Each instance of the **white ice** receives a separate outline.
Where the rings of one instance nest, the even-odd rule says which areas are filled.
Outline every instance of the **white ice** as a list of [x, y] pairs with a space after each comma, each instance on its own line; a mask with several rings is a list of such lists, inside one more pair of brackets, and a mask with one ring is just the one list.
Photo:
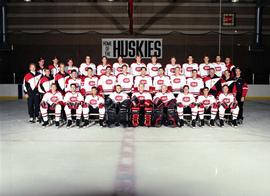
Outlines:
[[102, 128], [97, 126], [86, 129], [73, 128], [69, 129], [64, 128], [56, 129], [52, 127], [44, 129], [38, 124], [31, 124], [27, 122], [26, 101], [0, 101], [1, 134], [0, 157], [1, 161], [0, 180], [0, 196], [54, 196], [58, 195], [65, 196], [70, 195], [79, 196], [94, 195], [98, 196], [117, 195], [164, 196], [270, 196], [270, 101], [247, 101], [245, 105], [245, 121], [243, 126], [236, 128], [229, 127], [221, 128], [172, 128]]

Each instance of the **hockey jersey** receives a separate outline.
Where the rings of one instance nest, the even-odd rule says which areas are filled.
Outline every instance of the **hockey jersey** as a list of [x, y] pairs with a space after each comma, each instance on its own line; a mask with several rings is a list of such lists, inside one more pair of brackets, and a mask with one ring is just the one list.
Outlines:
[[118, 75], [117, 78], [117, 84], [121, 85], [123, 91], [127, 93], [130, 93], [132, 91], [133, 85], [134, 80], [132, 75], [130, 74], [124, 74], [122, 73]]
[[58, 91], [55, 91], [57, 92], [53, 94], [51, 90], [47, 92], [46, 92], [43, 97], [42, 100], [42, 102], [45, 102], [49, 104], [49, 105], [56, 104], [61, 104], [62, 106], [63, 102], [63, 98], [62, 94]]
[[107, 95], [113, 92], [114, 88], [116, 84], [116, 77], [112, 75], [106, 76], [108, 75], [102, 75], [98, 81], [98, 87], [100, 91], [104, 92], [105, 95]]
[[87, 70], [89, 67], [92, 68], [93, 72], [93, 74], [96, 74], [96, 65], [93, 63], [88, 64], [84, 63], [83, 62], [80, 66], [79, 70], [80, 74], [80, 75], [87, 76]]
[[70, 91], [69, 91], [65, 94], [64, 101], [66, 103], [83, 103], [84, 101], [84, 99], [80, 92], [76, 92], [74, 93]]
[[138, 100], [152, 100], [152, 97], [150, 93], [145, 91], [141, 92], [134, 92], [132, 95], [132, 97], [137, 97]]
[[181, 65], [179, 64], [167, 64], [165, 68], [165, 75], [170, 76], [172, 76], [175, 72], [175, 68], [177, 67], [181, 67]]
[[188, 94], [180, 93], [179, 93], [176, 99], [176, 100], [178, 104], [180, 103], [184, 106], [189, 106], [191, 104], [196, 102], [195, 98], [194, 98], [193, 94], [189, 93]]
[[186, 85], [186, 77], [183, 75], [175, 76], [177, 75], [172, 75], [170, 78], [170, 80], [173, 94], [174, 93], [180, 93], [180, 90], [184, 87], [182, 86]]
[[81, 92], [84, 95], [91, 93], [91, 92], [92, 87], [98, 87], [98, 78], [95, 76], [91, 76], [93, 77], [83, 77], [82, 81]]
[[71, 84], [75, 84], [76, 86], [76, 91], [80, 91], [81, 87], [81, 79], [79, 78], [74, 79], [70, 77], [68, 79], [67, 77], [65, 84], [66, 84], [65, 89], [66, 93], [68, 91], [70, 91], [70, 86]]
[[190, 63], [184, 63], [182, 68], [183, 72], [183, 73], [186, 77], [187, 78], [192, 77], [192, 70], [194, 70], [194, 69], [198, 71], [198, 64], [196, 63], [188, 64]]
[[92, 96], [94, 95], [88, 95], [85, 97], [85, 101], [84, 102], [90, 105], [94, 108], [96, 108], [100, 106], [101, 104], [104, 105], [104, 98], [102, 96], [98, 95]]
[[199, 66], [199, 75], [203, 78], [209, 75], [209, 69], [213, 67], [214, 66], [210, 63], [206, 64], [205, 63], [201, 63]]
[[164, 103], [166, 103], [174, 99], [175, 99], [175, 97], [173, 93], [169, 92], [165, 93], [159, 92], [157, 92], [154, 97], [153, 99], [155, 103], [156, 100], [160, 100]]
[[215, 62], [211, 64], [213, 65], [211, 66], [215, 69], [215, 73], [218, 77], [222, 77], [224, 71], [228, 69], [227, 68], [224, 62], [218, 62], [220, 63]]
[[134, 88], [138, 88], [139, 83], [140, 84], [144, 84], [145, 86], [145, 88], [143, 88], [147, 91], [152, 90], [153, 87], [152, 82], [152, 78], [148, 75], [143, 76], [139, 75], [140, 76], [136, 76], [134, 82]]
[[171, 87], [170, 78], [167, 76], [161, 76], [157, 75], [159, 76], [155, 76], [153, 80], [153, 86], [155, 90], [156, 91], [160, 91], [162, 86], [162, 85], [166, 85], [167, 87]]
[[148, 63], [147, 66], [147, 73], [152, 77], [154, 77], [158, 75], [158, 69], [163, 66], [159, 63], [154, 64], [152, 63]]
[[229, 106], [234, 103], [238, 103], [237, 102], [235, 98], [232, 93], [229, 93], [225, 95], [224, 93], [220, 93], [217, 99], [218, 103], [227, 105], [228, 106]]
[[128, 70], [129, 68], [128, 64], [124, 63], [121, 63], [121, 64], [117, 62], [113, 64], [113, 72], [115, 76], [116, 76], [122, 73], [122, 67], [123, 65], [127, 65]]
[[209, 94], [209, 95], [205, 97], [206, 96], [202, 95], [198, 96], [197, 101], [198, 104], [203, 104], [205, 108], [212, 106], [212, 104], [216, 103], [216, 100], [214, 96]]
[[127, 93], [123, 92], [117, 93], [118, 92], [114, 92], [110, 94], [109, 97], [110, 98], [111, 98], [114, 103], [120, 103], [124, 101], [125, 100], [129, 99], [129, 95], [128, 97]]
[[132, 63], [130, 67], [131, 74], [134, 76], [137, 76], [141, 74], [141, 69], [142, 67], [146, 67], [147, 66], [143, 63], [137, 64], [139, 63]]
[[70, 67], [69, 66], [65, 67], [66, 72], [69, 74], [71, 74], [71, 71], [74, 70], [78, 73], [79, 70], [78, 67], [74, 66]]
[[189, 87], [189, 92], [194, 95], [195, 95], [195, 96], [200, 94], [200, 91], [203, 87], [204, 89], [204, 83], [202, 79], [198, 77], [196, 78], [188, 78], [187, 80], [187, 84]]

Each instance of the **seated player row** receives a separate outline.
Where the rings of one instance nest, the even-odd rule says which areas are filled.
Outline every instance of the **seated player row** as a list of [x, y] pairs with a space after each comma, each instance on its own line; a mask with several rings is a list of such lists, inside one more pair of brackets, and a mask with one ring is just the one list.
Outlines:
[[[137, 127], [139, 125], [160, 127], [162, 125], [175, 127], [176, 126], [182, 127], [184, 124], [184, 114], [190, 113], [192, 119], [191, 126], [195, 128], [197, 116], [199, 116], [200, 126], [204, 126], [204, 114], [210, 113], [210, 126], [215, 126], [215, 120], [218, 112], [219, 120], [219, 126], [224, 127], [224, 114], [228, 112], [232, 114], [232, 126], [238, 126], [236, 121], [239, 110], [236, 99], [229, 91], [228, 85], [224, 85], [220, 94], [216, 98], [209, 93], [209, 88], [203, 87], [203, 93], [196, 98], [189, 91], [189, 86], [185, 85], [182, 92], [175, 97], [173, 93], [168, 91], [168, 87], [165, 85], [161, 85], [161, 91], [156, 93], [153, 99], [149, 92], [145, 90], [145, 84], [139, 84], [137, 91], [133, 93], [131, 97], [123, 91], [121, 85], [117, 85], [115, 91], [110, 94], [105, 101], [103, 96], [99, 95], [96, 87], [91, 88], [91, 93], [83, 97], [81, 93], [76, 90], [76, 84], [70, 84], [70, 90], [63, 96], [57, 89], [56, 84], [51, 84], [51, 90], [44, 95], [40, 104], [40, 109], [44, 127], [48, 125], [48, 112], [54, 112], [56, 126], [59, 127], [60, 123], [60, 117], [66, 118], [68, 128], [73, 125], [72, 116], [72, 112], [75, 116], [76, 122], [76, 126], [89, 126], [89, 116], [96, 113], [99, 117], [99, 122], [101, 126], [119, 126], [121, 123], [124, 127], [129, 126]], [[81, 125], [81, 120], [84, 123]]]

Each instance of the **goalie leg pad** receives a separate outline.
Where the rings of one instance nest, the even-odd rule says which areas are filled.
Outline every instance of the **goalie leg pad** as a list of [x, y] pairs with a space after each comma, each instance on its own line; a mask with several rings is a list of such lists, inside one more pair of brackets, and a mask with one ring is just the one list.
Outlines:
[[152, 120], [153, 109], [149, 107], [145, 107], [144, 111], [145, 109], [145, 116], [144, 114], [145, 119], [144, 124], [145, 126], [150, 127], [151, 125], [151, 121], [152, 123], [151, 118]]
[[138, 107], [132, 107], [132, 125], [135, 127], [139, 126], [139, 114], [140, 108]]

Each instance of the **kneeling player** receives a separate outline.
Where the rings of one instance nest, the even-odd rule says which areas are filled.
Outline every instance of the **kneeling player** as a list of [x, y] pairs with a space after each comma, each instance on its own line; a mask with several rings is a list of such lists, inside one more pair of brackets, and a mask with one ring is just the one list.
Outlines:
[[56, 127], [59, 127], [59, 123], [61, 112], [62, 107], [63, 103], [63, 99], [62, 95], [58, 90], [57, 92], [57, 87], [55, 83], [54, 82], [51, 86], [51, 90], [44, 94], [43, 98], [40, 104], [40, 109], [42, 117], [44, 122], [42, 125], [44, 127], [48, 125], [48, 112], [50, 112], [54, 111], [55, 113], [55, 123]]
[[67, 92], [64, 98], [65, 105], [64, 109], [66, 114], [66, 117], [68, 121], [67, 123], [67, 127], [70, 128], [72, 125], [72, 114], [70, 113], [75, 112], [76, 114], [76, 126], [80, 126], [80, 122], [82, 111], [82, 104], [84, 101], [84, 99], [80, 92], [76, 91], [76, 84], [71, 84], [70, 87], [70, 91]]
[[162, 124], [166, 125], [170, 125], [173, 127], [175, 127], [177, 123], [177, 116], [175, 108], [176, 106], [176, 102], [175, 97], [172, 92], [168, 92], [168, 88], [166, 85], [162, 85], [161, 88], [161, 92], [157, 92], [153, 99], [154, 105], [154, 124], [156, 127], [160, 127]]
[[198, 96], [197, 101], [198, 108], [198, 112], [200, 120], [200, 125], [203, 126], [204, 126], [204, 114], [206, 113], [211, 113], [210, 126], [215, 126], [214, 120], [215, 120], [218, 108], [215, 97], [213, 95], [209, 94], [209, 89], [208, 87], [204, 87], [203, 90], [203, 95]]
[[130, 113], [131, 101], [127, 93], [123, 92], [122, 91], [121, 85], [116, 85], [116, 91], [110, 94], [106, 101], [105, 106], [106, 104], [107, 118], [107, 124], [109, 128], [112, 124], [115, 124], [116, 126], [120, 126], [120, 122], [124, 127], [128, 126], [129, 120], [130, 119], [129, 117]]
[[89, 124], [89, 113], [92, 114], [96, 113], [99, 114], [99, 120], [100, 126], [104, 126], [104, 117], [105, 111], [104, 102], [104, 98], [101, 96], [97, 94], [97, 89], [96, 87], [92, 87], [91, 92], [91, 94], [87, 95], [85, 98], [85, 100], [83, 106], [83, 110], [84, 122], [83, 126], [88, 126]]
[[192, 124], [191, 122], [192, 127], [195, 127], [196, 125], [196, 119], [198, 110], [195, 101], [196, 101], [193, 94], [189, 93], [189, 87], [190, 86], [186, 85], [183, 87], [183, 91], [185, 92], [178, 94], [176, 101], [177, 99], [177, 108], [178, 116], [180, 120], [179, 126], [182, 127], [184, 124], [184, 119], [183, 121], [184, 115], [184, 113], [191, 113], [192, 115]]
[[144, 84], [139, 84], [138, 87], [138, 92], [134, 92], [132, 96], [132, 125], [135, 127], [140, 126], [138, 125], [143, 124], [139, 122], [142, 121], [139, 119], [144, 119], [144, 123], [143, 121], [144, 126], [150, 127], [151, 125], [151, 120], [153, 108], [152, 99], [152, 97], [150, 93], [146, 91], [144, 91]]
[[224, 116], [226, 111], [232, 113], [232, 125], [236, 127], [237, 125], [237, 124], [236, 120], [239, 112], [239, 108], [237, 104], [236, 98], [234, 97], [232, 93], [229, 93], [229, 90], [228, 85], [224, 85], [222, 88], [222, 92], [218, 97], [218, 99], [217, 99], [220, 106], [219, 107], [219, 112], [220, 126], [223, 127], [224, 125]]

